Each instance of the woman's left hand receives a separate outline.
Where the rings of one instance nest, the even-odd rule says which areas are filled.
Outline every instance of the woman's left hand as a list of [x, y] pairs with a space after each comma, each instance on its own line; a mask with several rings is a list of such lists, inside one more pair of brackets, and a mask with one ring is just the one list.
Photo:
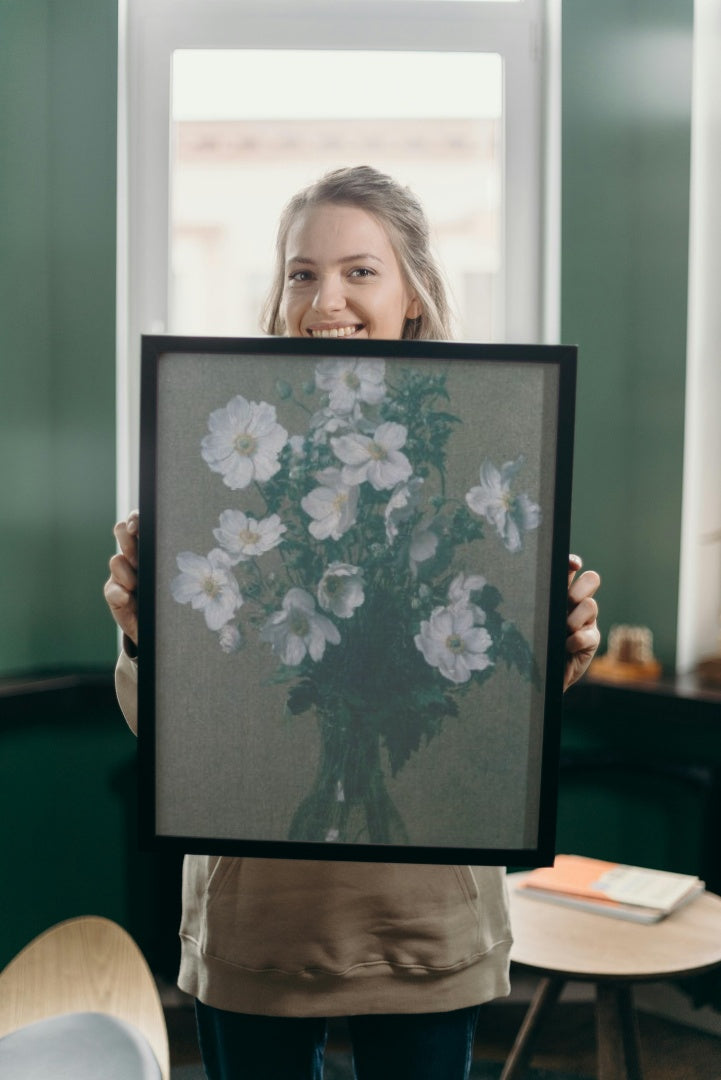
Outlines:
[[594, 571], [587, 571], [575, 577], [582, 567], [582, 560], [577, 555], [570, 555], [568, 575], [568, 606], [566, 650], [567, 654], [563, 687], [564, 691], [580, 679], [591, 663], [600, 642], [600, 633], [597, 626], [598, 607], [594, 596], [601, 583], [600, 576]]

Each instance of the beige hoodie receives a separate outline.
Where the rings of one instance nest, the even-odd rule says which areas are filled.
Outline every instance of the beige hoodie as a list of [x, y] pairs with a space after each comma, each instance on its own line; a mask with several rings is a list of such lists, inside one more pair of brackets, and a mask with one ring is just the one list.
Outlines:
[[[497, 867], [484, 867], [266, 859], [187, 855], [184, 862], [179, 987], [207, 1004], [226, 1010], [281, 1016], [331, 1016], [377, 1013], [408, 1013], [446, 1011], [481, 1003], [509, 993], [508, 969], [511, 940], [504, 870]], [[117, 663], [116, 684], [119, 702], [131, 729], [137, 730], [137, 666], [124, 652]]]

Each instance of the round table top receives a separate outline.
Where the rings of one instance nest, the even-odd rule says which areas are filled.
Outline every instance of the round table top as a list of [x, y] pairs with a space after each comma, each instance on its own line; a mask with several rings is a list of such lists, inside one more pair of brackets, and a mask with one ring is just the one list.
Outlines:
[[526, 873], [510, 873], [508, 877], [511, 919], [514, 942], [511, 952], [511, 961], [554, 975], [593, 981], [604, 979], [653, 980], [695, 973], [721, 965], [721, 898], [710, 892], [704, 893], [657, 923], [645, 924], [578, 910], [525, 896], [517, 886]]

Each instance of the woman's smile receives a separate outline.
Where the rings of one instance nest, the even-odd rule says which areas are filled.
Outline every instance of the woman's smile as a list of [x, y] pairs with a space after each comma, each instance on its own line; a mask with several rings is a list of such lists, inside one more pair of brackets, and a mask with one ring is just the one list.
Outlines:
[[311, 337], [334, 338], [341, 338], [354, 336], [363, 329], [363, 324], [354, 323], [350, 325], [321, 325], [308, 327], [306, 331]]

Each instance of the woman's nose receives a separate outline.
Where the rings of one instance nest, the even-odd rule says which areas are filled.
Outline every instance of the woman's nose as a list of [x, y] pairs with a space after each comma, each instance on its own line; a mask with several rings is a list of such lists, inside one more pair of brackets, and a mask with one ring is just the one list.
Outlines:
[[325, 314], [336, 312], [342, 309], [345, 305], [345, 298], [341, 279], [336, 275], [326, 275], [319, 278], [313, 304], [314, 309], [320, 313]]

